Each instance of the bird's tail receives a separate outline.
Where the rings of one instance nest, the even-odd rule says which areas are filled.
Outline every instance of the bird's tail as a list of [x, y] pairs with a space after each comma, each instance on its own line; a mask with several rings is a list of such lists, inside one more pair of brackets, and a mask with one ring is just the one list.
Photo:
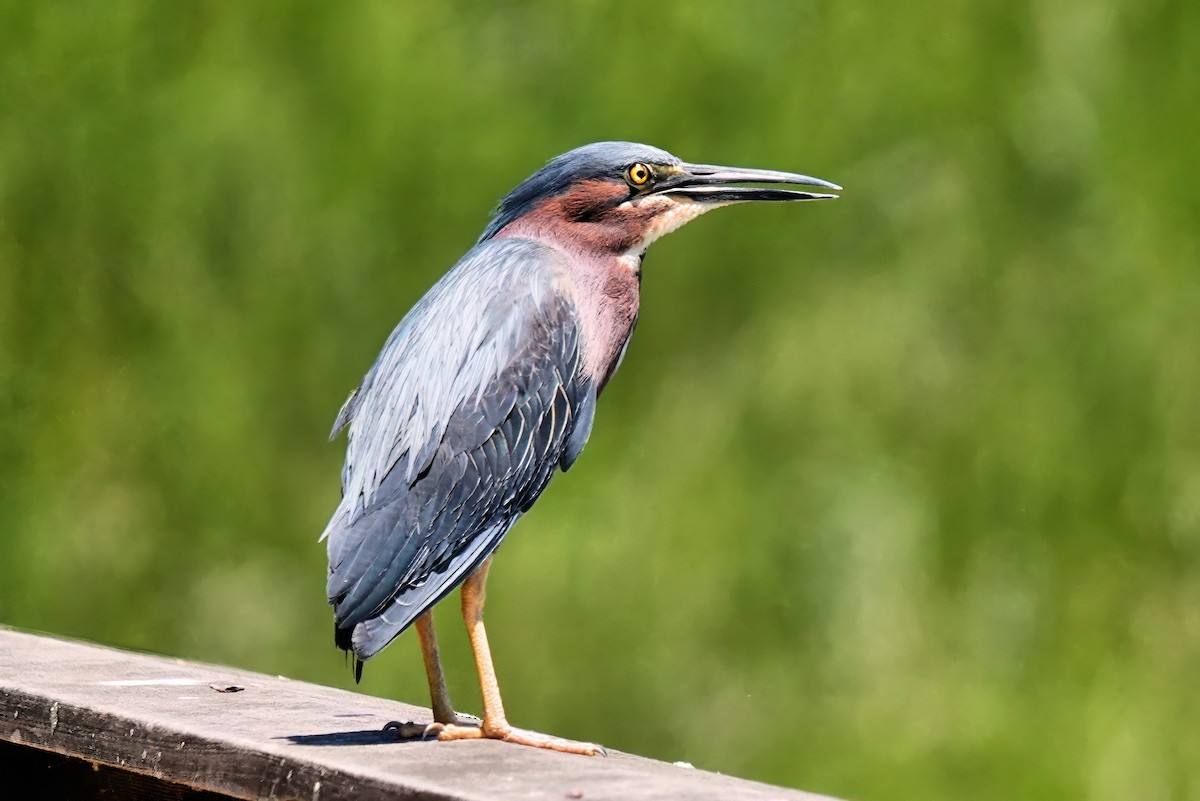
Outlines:
[[337, 647], [345, 652], [348, 659], [352, 659], [355, 679], [356, 684], [360, 683], [364, 664], [364, 660], [353, 654], [352, 647], [352, 643], [353, 627], [339, 627], [335, 624], [334, 634], [335, 644]]

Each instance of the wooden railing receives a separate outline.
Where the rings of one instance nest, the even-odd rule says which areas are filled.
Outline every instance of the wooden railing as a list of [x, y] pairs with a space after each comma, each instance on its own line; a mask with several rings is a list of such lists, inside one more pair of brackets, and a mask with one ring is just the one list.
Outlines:
[[429, 720], [428, 710], [370, 696], [230, 668], [137, 653], [0, 628], [0, 796], [18, 798], [83, 798], [101, 796], [123, 799], [304, 799], [314, 801], [385, 799], [691, 799], [820, 801], [818, 796], [619, 753], [593, 759], [488, 741], [435, 742], [403, 741], [381, 727], [389, 720]]

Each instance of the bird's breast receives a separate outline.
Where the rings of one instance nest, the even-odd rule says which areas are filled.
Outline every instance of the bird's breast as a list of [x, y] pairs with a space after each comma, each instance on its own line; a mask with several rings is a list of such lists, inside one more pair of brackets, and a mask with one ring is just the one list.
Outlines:
[[576, 301], [580, 316], [584, 366], [600, 392], [618, 367], [638, 318], [640, 295], [640, 257], [610, 257], [577, 262], [573, 277], [577, 290]]

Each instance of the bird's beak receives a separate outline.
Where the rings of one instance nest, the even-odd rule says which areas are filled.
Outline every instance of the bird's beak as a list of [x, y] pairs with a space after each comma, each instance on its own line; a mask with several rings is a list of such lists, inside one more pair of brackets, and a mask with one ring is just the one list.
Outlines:
[[681, 164], [677, 171], [661, 178], [653, 193], [683, 198], [707, 204], [724, 204], [751, 201], [800, 201], [832, 199], [838, 195], [766, 187], [740, 186], [736, 184], [787, 184], [818, 187], [841, 191], [841, 187], [828, 181], [804, 175], [777, 171], [696, 164]]

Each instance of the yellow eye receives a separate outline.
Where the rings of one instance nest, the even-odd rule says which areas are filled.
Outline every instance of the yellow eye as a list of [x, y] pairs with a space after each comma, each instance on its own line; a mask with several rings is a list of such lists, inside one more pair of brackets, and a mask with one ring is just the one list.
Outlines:
[[651, 174], [651, 170], [646, 164], [640, 163], [636, 163], [629, 167], [626, 174], [629, 182], [635, 186], [643, 186], [650, 180]]

